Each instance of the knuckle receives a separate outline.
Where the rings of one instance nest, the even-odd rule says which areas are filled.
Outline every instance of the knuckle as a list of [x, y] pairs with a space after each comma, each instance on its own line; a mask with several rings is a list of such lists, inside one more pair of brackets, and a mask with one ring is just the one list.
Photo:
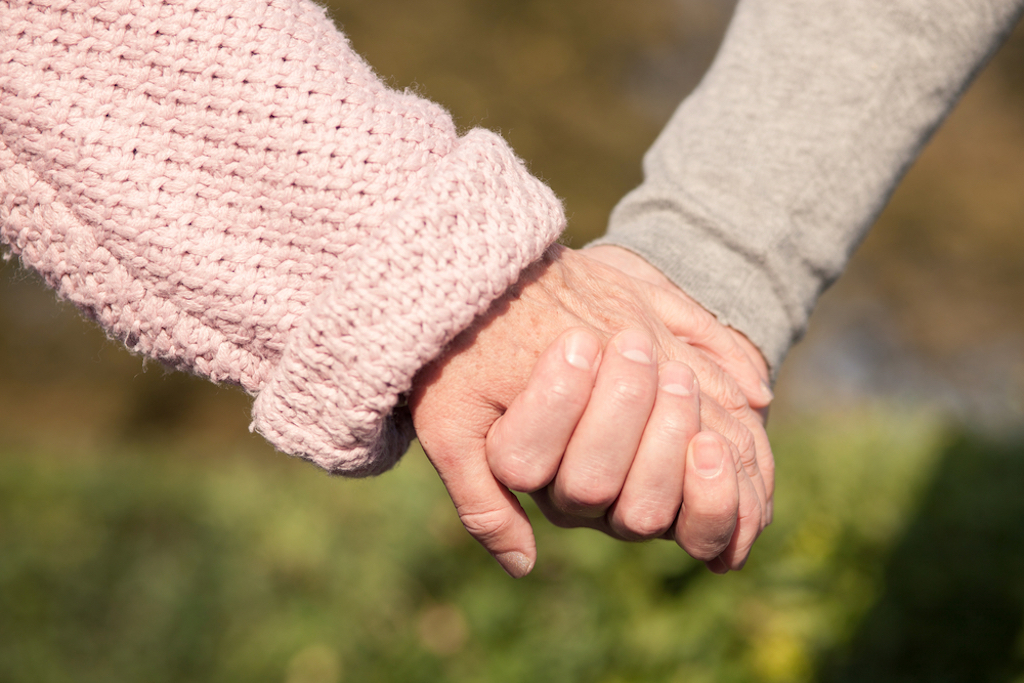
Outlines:
[[674, 515], [670, 515], [664, 512], [645, 509], [629, 509], [618, 514], [619, 530], [622, 535], [633, 540], [647, 540], [660, 537], [669, 529], [674, 521]]
[[757, 452], [756, 441], [750, 431], [743, 425], [731, 419], [724, 425], [720, 433], [731, 445], [734, 454], [739, 456], [736, 464], [737, 470], [756, 465], [756, 456]]
[[653, 396], [653, 392], [650, 383], [643, 382], [640, 376], [618, 378], [612, 386], [610, 392], [612, 401], [619, 405], [633, 405], [650, 400]]
[[759, 531], [764, 528], [763, 521], [765, 517], [761, 502], [756, 495], [751, 495], [742, 497], [737, 517], [739, 524], [745, 527], [757, 527]]
[[561, 506], [566, 514], [576, 514], [592, 512], [601, 512], [605, 510], [614, 502], [618, 492], [603, 486], [574, 481], [567, 482], [562, 491], [561, 500]]
[[725, 529], [731, 528], [739, 517], [736, 498], [712, 497], [707, 499], [703, 499], [696, 503], [692, 502], [687, 504], [687, 529], [700, 529], [702, 534], [710, 530], [722, 530], [721, 533], [725, 533]]
[[695, 339], [702, 341], [709, 341], [718, 339], [721, 335], [722, 329], [721, 323], [711, 314], [704, 310], [695, 310], [692, 319]]
[[556, 509], [551, 511], [545, 511], [544, 514], [548, 521], [558, 528], [567, 529], [578, 528], [585, 525], [582, 521], [575, 517], [566, 514]]
[[735, 463], [738, 469], [756, 463], [757, 447], [757, 441], [750, 429], [729, 413], [702, 404], [702, 420], [713, 430], [730, 443], [739, 456], [739, 461]]
[[517, 491], [532, 492], [545, 486], [552, 478], [561, 454], [554, 454], [538, 445], [536, 441], [523, 433], [508, 429], [503, 421], [502, 428], [494, 430], [485, 443], [485, 452], [488, 464], [493, 474], [500, 482]]
[[700, 535], [693, 533], [688, 528], [688, 533], [678, 539], [678, 544], [690, 555], [697, 560], [708, 561], [720, 555], [728, 545], [734, 533], [734, 527], [730, 525], [723, 525], [711, 531], [702, 528]]
[[641, 386], [636, 382], [625, 380], [615, 382], [611, 389], [611, 398], [617, 405], [632, 405], [641, 402], [650, 395], [650, 391], [645, 387]]
[[458, 514], [464, 526], [473, 537], [485, 543], [499, 537], [505, 532], [510, 529], [514, 519], [507, 509], [493, 509], [473, 510], [459, 509]]
[[685, 541], [680, 545], [690, 556], [699, 561], [709, 561], [719, 556], [728, 544], [729, 537], [711, 540], [705, 539], [698, 541]]
[[690, 440], [699, 428], [692, 420], [687, 418], [683, 411], [674, 410], [662, 415], [656, 426], [655, 434], [661, 442], [672, 444], [679, 444], [684, 453]]
[[537, 463], [529, 460], [519, 455], [513, 454], [506, 457], [502, 457], [491, 464], [493, 473], [500, 482], [514, 490], [529, 493], [539, 490], [549, 483], [553, 475]]
[[738, 514], [738, 502], [734, 496], [711, 496], [701, 497], [698, 501], [687, 501], [687, 511], [691, 513], [690, 519], [702, 528], [718, 528], [732, 525]]
[[698, 378], [703, 392], [717, 402], [728, 411], [733, 413], [750, 408], [747, 399], [737, 384], [723, 372], [719, 366], [713, 365], [711, 372]]
[[752, 434], [749, 429], [742, 425], [737, 425], [733, 437], [733, 442], [745, 462], [756, 462], [756, 442]]
[[574, 382], [567, 378], [555, 378], [544, 390], [544, 395], [535, 403], [543, 403], [547, 408], [560, 410], [581, 411], [585, 408], [589, 400], [590, 395], [589, 391], [584, 391]]

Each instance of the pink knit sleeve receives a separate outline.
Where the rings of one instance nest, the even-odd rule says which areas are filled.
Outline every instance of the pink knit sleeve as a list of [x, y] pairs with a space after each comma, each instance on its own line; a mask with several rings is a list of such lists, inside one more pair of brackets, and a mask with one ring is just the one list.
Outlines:
[[304, 0], [0, 0], [0, 237], [25, 264], [39, 271], [52, 286], [134, 350], [221, 382], [237, 383], [256, 396], [253, 426], [281, 450], [306, 457], [332, 472], [356, 476], [378, 473], [395, 464], [413, 434], [407, 412], [395, 407], [417, 371], [432, 359], [557, 238], [565, 223], [560, 204], [495, 135], [479, 129], [459, 138], [446, 111], [417, 97], [384, 88], [318, 6]]

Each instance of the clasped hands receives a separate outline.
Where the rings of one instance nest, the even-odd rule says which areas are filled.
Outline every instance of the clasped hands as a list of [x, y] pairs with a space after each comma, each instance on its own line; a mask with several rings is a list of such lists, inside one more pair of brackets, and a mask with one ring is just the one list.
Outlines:
[[514, 578], [527, 575], [536, 562], [536, 546], [529, 520], [512, 490], [530, 494], [550, 521], [564, 527], [590, 526], [622, 540], [670, 539], [718, 573], [742, 568], [757, 537], [771, 520], [774, 466], [762, 415], [771, 400], [764, 360], [746, 337], [725, 326], [640, 257], [618, 247], [598, 246], [578, 252], [556, 245], [435, 361], [417, 375], [410, 404], [419, 441], [444, 483], [466, 528]]

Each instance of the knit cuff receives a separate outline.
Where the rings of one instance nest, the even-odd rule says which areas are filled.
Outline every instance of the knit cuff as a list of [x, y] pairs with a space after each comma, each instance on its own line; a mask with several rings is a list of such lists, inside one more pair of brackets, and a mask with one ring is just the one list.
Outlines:
[[560, 234], [565, 222], [560, 202], [546, 186], [531, 175], [498, 136], [480, 129], [468, 133], [418, 184], [408, 189], [399, 207], [367, 243], [355, 247], [344, 268], [290, 337], [282, 358], [255, 400], [253, 428], [284, 452], [301, 455], [333, 473], [355, 476], [375, 475], [393, 467], [414, 436], [407, 408], [395, 409], [401, 395], [409, 391], [416, 372], [439, 355], [446, 344], [518, 279], [520, 271], [537, 259]]
[[758, 254], [752, 253], [726, 240], [713, 227], [714, 221], [686, 211], [660, 211], [652, 209], [617, 224], [608, 234], [587, 246], [612, 245], [627, 249], [641, 256], [724, 324], [742, 332], [760, 350], [774, 379], [789, 350], [803, 336], [813, 299], [806, 309], [792, 310], [786, 307], [778, 284]]

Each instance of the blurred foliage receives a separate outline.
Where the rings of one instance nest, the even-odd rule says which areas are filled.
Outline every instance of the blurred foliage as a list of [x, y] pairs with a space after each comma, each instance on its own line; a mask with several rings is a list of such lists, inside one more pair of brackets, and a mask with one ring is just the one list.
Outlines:
[[335, 21], [347, 32], [355, 48], [393, 88], [409, 88], [446, 106], [463, 129], [480, 125], [502, 133], [521, 157], [565, 199], [570, 219], [570, 239], [576, 247], [603, 233], [613, 203], [641, 181], [640, 158], [676, 105], [697, 82], [711, 60], [733, 5], [727, 0], [646, 0], [641, 7], [616, 0], [569, 0], [553, 3], [537, 0], [503, 0], [487, 2], [472, 0], [377, 0], [370, 4], [337, 0], [328, 4]]
[[1024, 667], [1024, 530], [1024, 496], [1020, 495], [1024, 476], [1024, 447], [993, 444], [962, 435], [947, 446], [937, 465], [936, 476], [901, 541], [889, 557], [881, 582], [885, 589], [849, 643], [830, 654], [822, 681], [957, 681], [988, 682], [1019, 680]]
[[588, 532], [568, 532], [538, 523], [539, 565], [531, 578], [511, 582], [461, 528], [423, 454], [413, 450], [394, 474], [372, 481], [336, 481], [272, 454], [241, 451], [212, 458], [189, 458], [151, 442], [113, 452], [6, 452], [0, 460], [0, 679], [12, 683], [50, 681], [279, 681], [311, 683], [350, 681], [811, 681], [824, 661], [825, 680], [1003, 680], [1022, 671], [1018, 639], [1024, 610], [1024, 540], [1019, 523], [1024, 449], [994, 446], [969, 435], [949, 436], [932, 419], [888, 412], [790, 428], [774, 434], [788, 491], [778, 499], [777, 521], [744, 571], [718, 578], [668, 543], [625, 545]]
[[[280, 456], [247, 432], [249, 402], [242, 394], [142, 362], [112, 343], [13, 263], [0, 266], [0, 681], [284, 681], [291, 683], [358, 681], [860, 681], [1023, 681], [1024, 545], [1020, 530], [1024, 451], [1019, 442], [999, 445], [895, 405], [867, 411], [800, 413], [782, 399], [774, 410], [772, 438], [780, 466], [776, 518], [743, 573], [714, 577], [669, 544], [623, 545], [591, 533], [561, 531], [538, 520], [540, 564], [532, 577], [512, 583], [465, 534], [423, 456], [413, 450], [395, 473], [373, 481], [336, 481]], [[571, 244], [578, 246], [601, 232], [613, 203], [640, 180], [639, 160], [669, 114], [708, 65], [732, 7], [730, 0], [596, 0], [472, 2], [468, 0], [337, 0], [331, 10], [356, 47], [393, 87], [410, 88], [447, 106], [463, 129], [478, 125], [498, 130], [567, 203]], [[1024, 259], [1024, 33], [1017, 31], [915, 165], [819, 318], [866, 297], [892, 313], [886, 320], [911, 344], [934, 357], [959, 358], [995, 339], [1023, 339]]]

